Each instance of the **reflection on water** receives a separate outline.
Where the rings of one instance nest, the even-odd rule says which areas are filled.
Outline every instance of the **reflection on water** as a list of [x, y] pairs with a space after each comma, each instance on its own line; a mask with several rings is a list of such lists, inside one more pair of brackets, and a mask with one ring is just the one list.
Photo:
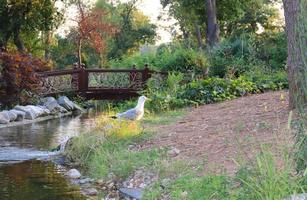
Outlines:
[[21, 163], [17, 163], [13, 165], [4, 165], [0, 166], [0, 199], [3, 200], [81, 200], [85, 199], [80, 193], [78, 189], [68, 184], [60, 173], [61, 169], [56, 166], [50, 162], [45, 162], [34, 160], [26, 161]]
[[11, 146], [25, 148], [33, 148], [42, 150], [46, 150], [52, 148], [56, 146], [63, 141], [68, 138], [79, 134], [80, 132], [88, 130], [94, 125], [94, 121], [87, 116], [79, 117], [65, 117], [60, 119], [56, 119], [43, 122], [34, 123], [20, 126], [5, 128], [0, 129], [0, 147], [9, 147]]
[[0, 200], [80, 200], [84, 199], [77, 188], [70, 185], [64, 178], [61, 173], [61, 169], [56, 165], [50, 162], [39, 160], [34, 160], [48, 157], [52, 152], [47, 151], [53, 148], [70, 137], [77, 135], [81, 132], [90, 130], [94, 125], [94, 120], [97, 113], [92, 113], [76, 117], [68, 117], [19, 126], [0, 129]]

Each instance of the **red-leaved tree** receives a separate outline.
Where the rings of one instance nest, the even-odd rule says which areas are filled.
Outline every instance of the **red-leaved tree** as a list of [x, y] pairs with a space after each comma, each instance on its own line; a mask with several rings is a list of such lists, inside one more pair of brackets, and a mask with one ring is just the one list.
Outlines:
[[118, 30], [115, 26], [107, 22], [103, 19], [107, 17], [107, 12], [101, 9], [94, 8], [92, 9], [86, 9], [86, 6], [79, 0], [76, 3], [78, 10], [78, 14], [79, 14], [77, 22], [78, 26], [77, 28], [78, 34], [77, 38], [78, 54], [78, 63], [81, 67], [82, 60], [81, 56], [82, 46], [83, 42], [88, 42], [99, 54], [103, 53], [106, 48], [106, 45], [104, 37], [106, 35], [111, 36], [115, 34]]
[[41, 59], [35, 58], [28, 54], [14, 53], [0, 52], [0, 64], [2, 67], [1, 75], [2, 73], [0, 92], [0, 103], [4, 105], [12, 105], [21, 103], [22, 104], [27, 102], [35, 95], [39, 95], [41, 90], [40, 83], [40, 79], [36, 72], [44, 71], [49, 69], [48, 64]]

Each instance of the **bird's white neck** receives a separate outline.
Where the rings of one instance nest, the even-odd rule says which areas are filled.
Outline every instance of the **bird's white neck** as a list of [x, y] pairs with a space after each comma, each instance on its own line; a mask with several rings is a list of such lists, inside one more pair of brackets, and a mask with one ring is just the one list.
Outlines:
[[134, 108], [138, 110], [143, 110], [144, 108], [145, 101], [139, 101], [136, 107]]

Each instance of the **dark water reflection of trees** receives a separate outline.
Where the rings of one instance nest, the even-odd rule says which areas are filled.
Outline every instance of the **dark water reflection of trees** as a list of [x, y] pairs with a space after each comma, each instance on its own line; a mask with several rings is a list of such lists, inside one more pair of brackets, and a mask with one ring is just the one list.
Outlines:
[[60, 173], [61, 169], [52, 163], [35, 160], [30, 160], [32, 161], [28, 161], [11, 165], [4, 165], [0, 166], [0, 199], [3, 200], [71, 200], [81, 200], [85, 199], [80, 193], [78, 188], [73, 186], [68, 183]]

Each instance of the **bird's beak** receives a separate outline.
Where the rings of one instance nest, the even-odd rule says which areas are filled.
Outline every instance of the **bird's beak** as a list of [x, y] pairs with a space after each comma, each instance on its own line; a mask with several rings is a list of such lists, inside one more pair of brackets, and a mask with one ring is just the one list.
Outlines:
[[151, 99], [150, 98], [146, 98], [147, 101], [151, 101]]

